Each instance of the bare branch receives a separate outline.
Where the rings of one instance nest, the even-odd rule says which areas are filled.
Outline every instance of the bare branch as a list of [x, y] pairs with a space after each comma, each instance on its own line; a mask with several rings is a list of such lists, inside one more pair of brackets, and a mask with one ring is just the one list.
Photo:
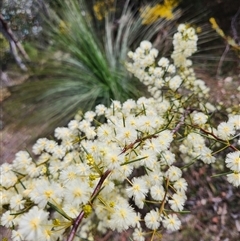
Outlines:
[[193, 111], [189, 108], [187, 108], [182, 115], [179, 122], [176, 127], [172, 130], [173, 135], [174, 134], [179, 130], [182, 125], [184, 125], [185, 119], [189, 114], [190, 113]]
[[232, 19], [231, 24], [231, 25], [233, 36], [234, 39], [237, 44], [240, 45], [240, 33], [237, 32], [237, 26], [239, 23], [237, 22], [238, 18], [239, 16], [240, 18], [240, 6], [237, 12]]
[[221, 56], [218, 66], [217, 70], [217, 74], [215, 75], [220, 76], [220, 73], [223, 62], [227, 54], [230, 49], [230, 45], [227, 43], [226, 47], [222, 55]]
[[28, 55], [25, 51], [21, 44], [16, 38], [1, 14], [0, 15], [0, 32], [2, 32], [3, 36], [8, 40], [11, 48], [11, 51], [17, 63], [20, 67], [21, 69], [26, 71], [27, 69], [27, 68], [22, 59], [19, 55], [18, 52], [23, 56], [25, 60], [29, 61], [30, 60]]

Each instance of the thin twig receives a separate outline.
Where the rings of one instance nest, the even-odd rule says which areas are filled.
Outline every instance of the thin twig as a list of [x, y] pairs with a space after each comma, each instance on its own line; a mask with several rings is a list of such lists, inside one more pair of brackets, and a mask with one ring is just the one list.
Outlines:
[[84, 218], [85, 212], [82, 210], [75, 220], [71, 230], [70, 233], [70, 234], [67, 239], [67, 241], [72, 241], [74, 238], [78, 228], [83, 218]]
[[222, 64], [230, 48], [230, 46], [231, 45], [227, 44], [225, 49], [220, 59], [217, 70], [217, 76], [220, 76], [220, 70], [222, 66]]
[[20, 42], [17, 40], [12, 31], [9, 27], [7, 23], [4, 19], [2, 15], [0, 13], [0, 31], [9, 42], [11, 49], [13, 55], [17, 63], [20, 67], [22, 69], [26, 71], [27, 69], [21, 58], [18, 54], [18, 49], [20, 53], [21, 53], [25, 60], [29, 61], [30, 60], [28, 55], [25, 51]]
[[[86, 213], [82, 210], [75, 220], [74, 220], [72, 228], [69, 235], [67, 239], [67, 241], [72, 241], [74, 238], [78, 228], [81, 223], [83, 218], [84, 218], [85, 214]], [[108, 176], [111, 172], [111, 170], [107, 170], [101, 177], [91, 196], [90, 200], [90, 204], [92, 204], [92, 202], [98, 194], [102, 187], [103, 183]]]
[[105, 241], [109, 240], [110, 236], [111, 237], [113, 233], [113, 231], [109, 231], [103, 238], [99, 239], [99, 241]]
[[233, 17], [231, 23], [231, 27], [233, 35], [233, 37], [235, 41], [238, 45], [240, 45], [240, 41], [239, 36], [237, 30], [236, 31], [237, 27], [238, 23], [237, 24], [237, 19], [240, 14], [240, 6], [237, 12]]
[[[201, 131], [208, 135], [210, 135], [216, 139], [217, 140], [222, 142], [226, 142], [226, 141], [218, 137], [213, 133], [205, 130], [201, 128], [200, 129]], [[238, 149], [232, 145], [228, 145], [228, 147], [229, 147], [235, 151], [239, 150]]]
[[124, 147], [124, 148], [120, 154], [118, 155], [120, 155], [126, 152], [127, 150], [132, 149], [133, 149], [134, 145], [148, 139], [157, 138], [157, 135], [155, 134], [154, 134], [141, 138], [136, 139], [134, 142]]
[[179, 123], [177, 125], [172, 131], [173, 134], [175, 134], [180, 128], [184, 123], [185, 119], [187, 116], [192, 110], [189, 109], [191, 108], [187, 108], [184, 112], [180, 119]]

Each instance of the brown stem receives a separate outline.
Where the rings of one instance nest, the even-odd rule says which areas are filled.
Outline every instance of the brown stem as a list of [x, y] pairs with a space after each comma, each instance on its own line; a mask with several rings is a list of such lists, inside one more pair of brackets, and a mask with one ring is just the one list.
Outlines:
[[[84, 218], [85, 214], [86, 213], [82, 210], [73, 223], [72, 228], [69, 235], [67, 239], [67, 241], [72, 241], [74, 238], [78, 228], [81, 223], [83, 218]], [[91, 196], [90, 200], [90, 204], [92, 204], [92, 202], [94, 199], [98, 194], [102, 187], [103, 183], [108, 176], [111, 172], [111, 170], [107, 170], [101, 177]]]
[[172, 130], [172, 133], [175, 134], [180, 128], [184, 123], [186, 117], [192, 110], [189, 109], [191, 108], [187, 108], [184, 112], [180, 119], [180, 120], [176, 127]]
[[108, 176], [111, 172], [111, 170], [107, 170], [101, 177], [91, 196], [91, 203], [93, 200], [99, 192], [101, 188], [103, 183]]
[[73, 224], [72, 228], [69, 235], [67, 239], [67, 241], [72, 241], [74, 238], [78, 228], [85, 214], [83, 210], [82, 210], [75, 220]]
[[157, 138], [157, 135], [155, 134], [154, 134], [141, 138], [136, 139], [134, 142], [124, 147], [124, 148], [120, 154], [119, 155], [123, 154], [124, 153], [128, 150], [133, 148], [135, 144], [136, 144], [143, 141], [148, 139]]
[[163, 200], [162, 201], [159, 211], [160, 214], [162, 214], [166, 200], [168, 191], [169, 182], [169, 178], [167, 178], [166, 183], [166, 189]]
[[[201, 131], [208, 135], [210, 135], [216, 139], [217, 140], [222, 142], [226, 142], [226, 141], [222, 139], [217, 137], [214, 133], [207, 131], [201, 128], [200, 129]], [[229, 147], [235, 151], [239, 150], [232, 145], [228, 145]]]

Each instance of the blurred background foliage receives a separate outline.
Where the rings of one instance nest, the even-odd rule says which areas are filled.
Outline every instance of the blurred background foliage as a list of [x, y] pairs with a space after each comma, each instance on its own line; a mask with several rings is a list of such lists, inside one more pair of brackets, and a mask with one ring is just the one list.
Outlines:
[[137, 81], [129, 76], [124, 66], [128, 51], [137, 47], [143, 39], [156, 39], [160, 31], [168, 31], [167, 37], [159, 39], [157, 45], [166, 51], [166, 39], [174, 32], [176, 19], [180, 17], [180, 11], [172, 16], [172, 25], [164, 17], [155, 19], [151, 24], [143, 24], [143, 19], [136, 6], [128, 1], [123, 3], [111, 1], [99, 1], [90, 3], [86, 1], [56, 1], [44, 3], [45, 14], [41, 16], [42, 26], [42, 31], [38, 34], [38, 38], [31, 42], [29, 36], [25, 46], [31, 58], [29, 76], [25, 83], [11, 87], [11, 97], [4, 101], [4, 108], [6, 112], [6, 119], [10, 121], [18, 119], [20, 124], [29, 125], [38, 125], [44, 122], [49, 124], [46, 132], [52, 131], [56, 126], [63, 125], [79, 110], [84, 111], [91, 109], [99, 103], [109, 105], [112, 99], [123, 101], [129, 98], [136, 98], [140, 96], [143, 89]]

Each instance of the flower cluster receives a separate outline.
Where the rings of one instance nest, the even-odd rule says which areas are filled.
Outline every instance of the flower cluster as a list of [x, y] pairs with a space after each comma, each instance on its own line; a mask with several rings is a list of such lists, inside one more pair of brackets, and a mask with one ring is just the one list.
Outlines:
[[[56, 128], [53, 139], [42, 138], [38, 140], [32, 149], [35, 158], [25, 151], [18, 152], [12, 164], [5, 163], [1, 167], [1, 184], [0, 188], [1, 196], [1, 224], [9, 229], [13, 229], [12, 236], [13, 241], [22, 240], [65, 240], [64, 234], [70, 229], [68, 241], [73, 240], [74, 236], [79, 239], [88, 237], [93, 227], [103, 234], [108, 228], [120, 232], [133, 228], [132, 238], [136, 241], [144, 241], [148, 235], [157, 236], [162, 228], [172, 231], [180, 230], [181, 224], [179, 216], [184, 210], [184, 206], [187, 199], [187, 183], [183, 176], [183, 169], [191, 162], [198, 160], [208, 164], [216, 162], [216, 155], [223, 149], [234, 150], [227, 154], [226, 165], [231, 171], [226, 178], [235, 186], [240, 186], [240, 152], [232, 141], [237, 138], [240, 127], [240, 115], [230, 115], [228, 122], [221, 123], [215, 128], [210, 125], [210, 115], [211, 105], [203, 100], [205, 87], [196, 89], [197, 84], [190, 85], [188, 80], [192, 75], [192, 81], [197, 81], [194, 77], [194, 73], [186, 73], [187, 68], [180, 68], [165, 58], [161, 58], [156, 65], [157, 51], [152, 46], [150, 42], [143, 41], [137, 50], [128, 54], [134, 63], [127, 63], [127, 68], [147, 86], [152, 97], [142, 97], [137, 100], [130, 99], [122, 103], [113, 100], [110, 108], [100, 104], [96, 106], [94, 111], [88, 111], [80, 118], [70, 121], [66, 127], [60, 127]], [[196, 91], [200, 93], [196, 103], [192, 97]], [[178, 33], [182, 33], [184, 27], [180, 26]]]
[[171, 56], [174, 61], [174, 64], [178, 67], [188, 67], [192, 65], [192, 62], [188, 59], [194, 53], [197, 51], [197, 42], [198, 38], [193, 27], [188, 27], [184, 24], [180, 24], [178, 28], [178, 34], [177, 32], [174, 36], [173, 41], [174, 50]]
[[187, 58], [197, 51], [197, 42], [198, 38], [193, 27], [187, 27], [183, 24], [179, 24], [178, 31], [174, 36], [173, 40], [174, 50], [171, 56], [173, 60], [173, 65], [170, 60], [164, 57], [157, 60], [158, 54], [158, 50], [154, 48], [149, 41], [143, 41], [138, 48], [134, 52], [130, 51], [127, 56], [133, 61], [126, 64], [128, 71], [138, 78], [143, 84], [147, 86], [150, 93], [154, 98], [162, 98], [162, 95], [167, 96], [163, 92], [167, 90], [171, 90], [171, 94], [170, 97], [174, 97], [176, 100], [176, 93], [180, 93], [186, 101], [191, 95], [191, 99], [193, 94], [199, 98], [207, 98], [208, 96], [209, 89], [202, 80], [196, 78], [192, 65], [192, 61]]
[[[40, 156], [34, 161], [26, 151], [18, 152], [12, 164], [3, 164], [1, 168], [3, 201], [2, 208], [7, 206], [11, 209], [4, 213], [1, 219], [3, 225], [7, 227], [15, 226], [22, 237], [27, 240], [53, 240], [60, 237], [62, 228], [66, 223], [68, 219], [70, 223], [77, 217], [80, 210], [89, 205], [95, 209], [95, 214], [100, 221], [97, 228], [101, 231], [110, 228], [119, 232], [132, 227], [136, 229], [135, 233], [141, 231], [143, 221], [147, 227], [155, 232], [161, 224], [169, 230], [176, 230], [180, 228], [180, 221], [175, 213], [183, 210], [186, 197], [187, 184], [182, 175], [181, 169], [174, 165], [175, 156], [170, 147], [174, 139], [171, 131], [165, 128], [169, 122], [162, 117], [168, 112], [168, 108], [151, 98], [142, 97], [137, 101], [129, 100], [122, 104], [114, 100], [111, 107], [97, 106], [95, 112], [90, 111], [86, 113], [81, 121], [72, 120], [67, 127], [57, 128], [55, 132], [56, 141], [45, 138], [40, 138], [33, 147], [33, 152]], [[92, 203], [92, 195], [102, 176], [109, 169], [110, 173], [101, 186], [102, 190]], [[144, 210], [144, 217], [130, 206], [129, 199], [133, 201], [138, 208]], [[97, 125], [94, 120], [104, 114], [107, 120], [105, 124]], [[50, 218], [50, 212], [54, 205], [61, 214], [66, 214], [62, 219], [58, 213]], [[145, 210], [145, 206], [154, 202], [153, 209]], [[132, 175], [137, 171], [143, 173], [137, 177]], [[54, 223], [56, 219], [60, 220], [57, 227]], [[24, 210], [29, 212], [23, 214]], [[161, 211], [157, 210], [161, 206]]]

